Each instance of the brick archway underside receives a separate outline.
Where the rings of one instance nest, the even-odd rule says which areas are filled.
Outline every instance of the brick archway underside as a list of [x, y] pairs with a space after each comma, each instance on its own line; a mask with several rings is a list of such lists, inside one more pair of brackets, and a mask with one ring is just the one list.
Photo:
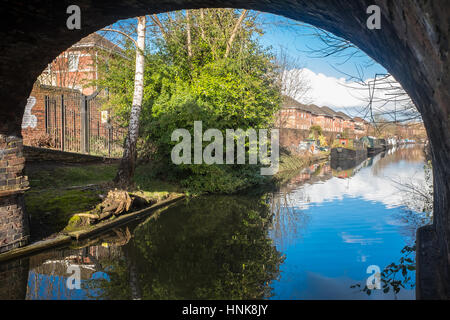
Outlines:
[[[435, 193], [433, 226], [420, 230], [418, 236], [420, 244], [418, 259], [418, 294], [420, 298], [450, 298], [450, 130], [449, 50], [450, 6], [447, 0], [394, 0], [250, 0], [246, 1], [230, 0], [124, 0], [120, 1], [106, 0], [50, 0], [46, 1], [28, 0], [6, 0], [1, 3], [0, 96], [0, 149], [6, 148], [8, 142], [20, 137], [21, 122], [26, 100], [38, 75], [57, 55], [85, 36], [120, 19], [180, 9], [189, 9], [213, 7], [223, 7], [252, 9], [281, 15], [317, 26], [351, 41], [386, 68], [400, 82], [416, 104], [422, 115], [432, 147]], [[66, 27], [67, 7], [72, 4], [80, 5], [82, 20], [81, 30], [70, 31]], [[382, 12], [381, 30], [370, 30], [366, 28], [367, 7], [373, 4], [380, 5]], [[0, 165], [4, 153], [0, 150]], [[12, 142], [16, 146], [21, 147], [20, 143]]]

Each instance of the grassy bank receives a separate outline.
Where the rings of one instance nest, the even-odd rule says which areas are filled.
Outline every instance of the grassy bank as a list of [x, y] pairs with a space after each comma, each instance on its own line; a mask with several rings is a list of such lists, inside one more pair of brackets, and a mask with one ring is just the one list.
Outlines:
[[[43, 239], [57, 234], [66, 228], [74, 214], [89, 211], [99, 204], [104, 196], [114, 187], [111, 181], [116, 174], [117, 164], [65, 165], [31, 165], [27, 167], [27, 174], [29, 178], [31, 189], [26, 193], [25, 198], [28, 213], [30, 217], [32, 240]], [[172, 196], [191, 193], [193, 191], [181, 185], [175, 180], [165, 180], [154, 175], [154, 169], [149, 165], [137, 167], [135, 175], [135, 189], [131, 191], [137, 195], [144, 198], [152, 203], [157, 203]], [[225, 193], [236, 193], [246, 189], [256, 189], [260, 187], [281, 184], [288, 180], [300, 170], [314, 162], [327, 157], [327, 153], [314, 156], [299, 156], [282, 152], [280, 156], [280, 166], [278, 174], [273, 177], [263, 177], [256, 179], [249, 174], [250, 178], [240, 177], [239, 187]], [[220, 184], [224, 181], [215, 179], [212, 183], [216, 185]], [[201, 194], [205, 192], [199, 191], [193, 194]]]
[[296, 155], [291, 153], [285, 152], [280, 152], [280, 164], [278, 173], [274, 177], [274, 181], [278, 184], [282, 184], [290, 179], [297, 174], [301, 170], [310, 165], [318, 161], [322, 161], [328, 158], [330, 152], [323, 152], [316, 155]]
[[[116, 173], [117, 164], [100, 164], [64, 166], [52, 165], [32, 165], [27, 167], [27, 174], [29, 178], [31, 189], [25, 193], [26, 208], [30, 218], [30, 225], [32, 237], [32, 241], [43, 239], [59, 233], [68, 225], [69, 221], [74, 214], [87, 211], [93, 208], [101, 202], [102, 198], [113, 186], [111, 182]], [[154, 203], [166, 199], [171, 195], [182, 193], [177, 185], [163, 181], [147, 178], [147, 167], [138, 167], [136, 174], [136, 189], [134, 193], [139, 195]]]

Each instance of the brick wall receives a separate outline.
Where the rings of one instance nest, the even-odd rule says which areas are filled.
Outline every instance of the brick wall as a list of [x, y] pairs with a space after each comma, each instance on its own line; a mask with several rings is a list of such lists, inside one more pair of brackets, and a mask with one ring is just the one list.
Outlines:
[[23, 176], [23, 172], [25, 161], [22, 150], [23, 148], [22, 139], [14, 136], [8, 136], [0, 134], [0, 194], [7, 192], [5, 191], [19, 190], [28, 187], [28, 180], [26, 176]]
[[66, 88], [47, 86], [35, 83], [28, 99], [26, 108], [22, 124], [22, 129], [23, 143], [26, 145], [34, 145], [37, 138], [42, 135], [46, 135], [45, 118], [45, 96], [66, 95], [77, 93], [79, 91]]
[[29, 226], [27, 217], [24, 211], [24, 199], [23, 194], [12, 194], [14, 195], [5, 196], [0, 198], [0, 254], [15, 248], [21, 247], [27, 243], [29, 236]]
[[282, 128], [281, 130], [280, 128], [280, 146], [290, 149], [296, 149], [301, 141], [303, 141], [308, 138], [309, 134], [309, 130], [293, 129], [286, 128]]
[[[47, 86], [36, 83], [28, 99], [22, 123], [22, 131], [24, 145], [57, 149], [72, 152], [84, 152], [82, 129], [85, 120], [84, 113], [80, 110], [82, 95], [79, 91], [66, 88]], [[88, 140], [90, 153], [113, 156], [120, 156], [122, 152], [123, 139], [126, 131], [113, 121], [108, 122], [108, 111], [102, 109], [106, 95], [103, 90], [93, 99], [89, 100]], [[106, 117], [102, 121], [103, 112]], [[64, 112], [62, 107], [64, 102]]]
[[22, 139], [17, 137], [4, 135], [0, 134], [0, 253], [24, 245], [28, 239], [28, 221], [24, 211], [24, 204], [23, 193], [29, 185], [27, 177], [23, 175], [23, 171], [25, 162], [22, 151]]
[[[309, 130], [296, 129], [286, 128], [280, 128], [280, 146], [290, 149], [294, 149], [297, 148], [300, 142], [309, 138], [310, 132]], [[323, 132], [323, 134], [330, 145], [336, 137], [338, 133], [336, 132]], [[354, 133], [350, 133], [348, 138], [355, 138]]]

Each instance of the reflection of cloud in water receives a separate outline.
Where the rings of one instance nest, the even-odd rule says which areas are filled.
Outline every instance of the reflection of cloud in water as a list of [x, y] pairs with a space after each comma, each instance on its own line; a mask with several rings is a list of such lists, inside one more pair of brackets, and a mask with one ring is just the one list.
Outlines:
[[372, 256], [368, 254], [364, 254], [361, 250], [358, 250], [357, 262], [361, 262], [364, 263], [368, 261], [366, 260]]
[[[424, 180], [423, 164], [419, 163], [415, 164], [414, 173], [411, 169], [411, 163], [405, 166], [402, 162], [390, 164], [382, 169], [382, 174], [374, 175], [370, 167], [363, 168], [354, 176], [349, 179], [341, 179], [334, 177], [327, 181], [314, 184], [306, 184], [290, 193], [291, 205], [303, 210], [307, 209], [312, 203], [319, 204], [328, 201], [341, 200], [345, 197], [361, 198], [367, 201], [380, 202], [390, 208], [401, 206], [403, 201], [402, 194], [391, 179], [405, 180], [414, 177], [415, 181]], [[306, 203], [305, 199], [309, 199]]]
[[[281, 234], [273, 230], [271, 236], [280, 250], [286, 254], [286, 260], [281, 269], [282, 274], [281, 279], [273, 284], [277, 299], [350, 299], [354, 300], [415, 299], [415, 290], [402, 289], [396, 296], [391, 290], [387, 295], [380, 290], [375, 290], [369, 296], [359, 288], [351, 288], [352, 285], [361, 284], [363, 288], [367, 279], [370, 275], [365, 273], [367, 266], [374, 264], [382, 268], [398, 259], [402, 248], [409, 243], [409, 238], [405, 239], [403, 230], [409, 225], [407, 219], [401, 217], [405, 208], [403, 200], [405, 196], [394, 181], [411, 179], [424, 180], [423, 164], [419, 161], [406, 161], [407, 153], [389, 159], [383, 158], [373, 162], [371, 166], [363, 167], [349, 179], [341, 179], [334, 177], [325, 168], [314, 171], [314, 177], [309, 179], [300, 175], [273, 197], [277, 206], [273, 207], [276, 221], [286, 222], [286, 215], [303, 215], [308, 217], [308, 224], [305, 230], [297, 229], [297, 234]], [[295, 223], [294, 219], [288, 220]]]
[[363, 236], [357, 235], [352, 235], [345, 233], [347, 232], [342, 232], [340, 235], [343, 241], [343, 242], [351, 244], [370, 245], [376, 243], [382, 243], [384, 239], [380, 238], [364, 238]]

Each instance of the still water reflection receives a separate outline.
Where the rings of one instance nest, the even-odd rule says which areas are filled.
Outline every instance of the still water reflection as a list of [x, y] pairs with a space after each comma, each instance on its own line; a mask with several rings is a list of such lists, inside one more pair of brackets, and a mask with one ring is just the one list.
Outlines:
[[[420, 147], [388, 151], [351, 169], [331, 167], [329, 163], [314, 165], [296, 174], [290, 181], [276, 192], [255, 196], [210, 196], [185, 201], [144, 220], [117, 229], [99, 238], [90, 240], [75, 247], [49, 251], [24, 259], [0, 265], [0, 298], [29, 299], [259, 299], [415, 299], [414, 289], [407, 287], [395, 295], [376, 290], [370, 296], [351, 285], [367, 282], [367, 266], [378, 265], [381, 269], [400, 258], [403, 246], [414, 244], [416, 227], [428, 221], [409, 218], [417, 214], [405, 205], [405, 194], [399, 191], [397, 182], [408, 180], [422, 181], [424, 177], [424, 160]], [[70, 275], [67, 271], [70, 266], [80, 267], [81, 289], [68, 289], [67, 284]], [[410, 284], [414, 285], [414, 273], [412, 277]]]

